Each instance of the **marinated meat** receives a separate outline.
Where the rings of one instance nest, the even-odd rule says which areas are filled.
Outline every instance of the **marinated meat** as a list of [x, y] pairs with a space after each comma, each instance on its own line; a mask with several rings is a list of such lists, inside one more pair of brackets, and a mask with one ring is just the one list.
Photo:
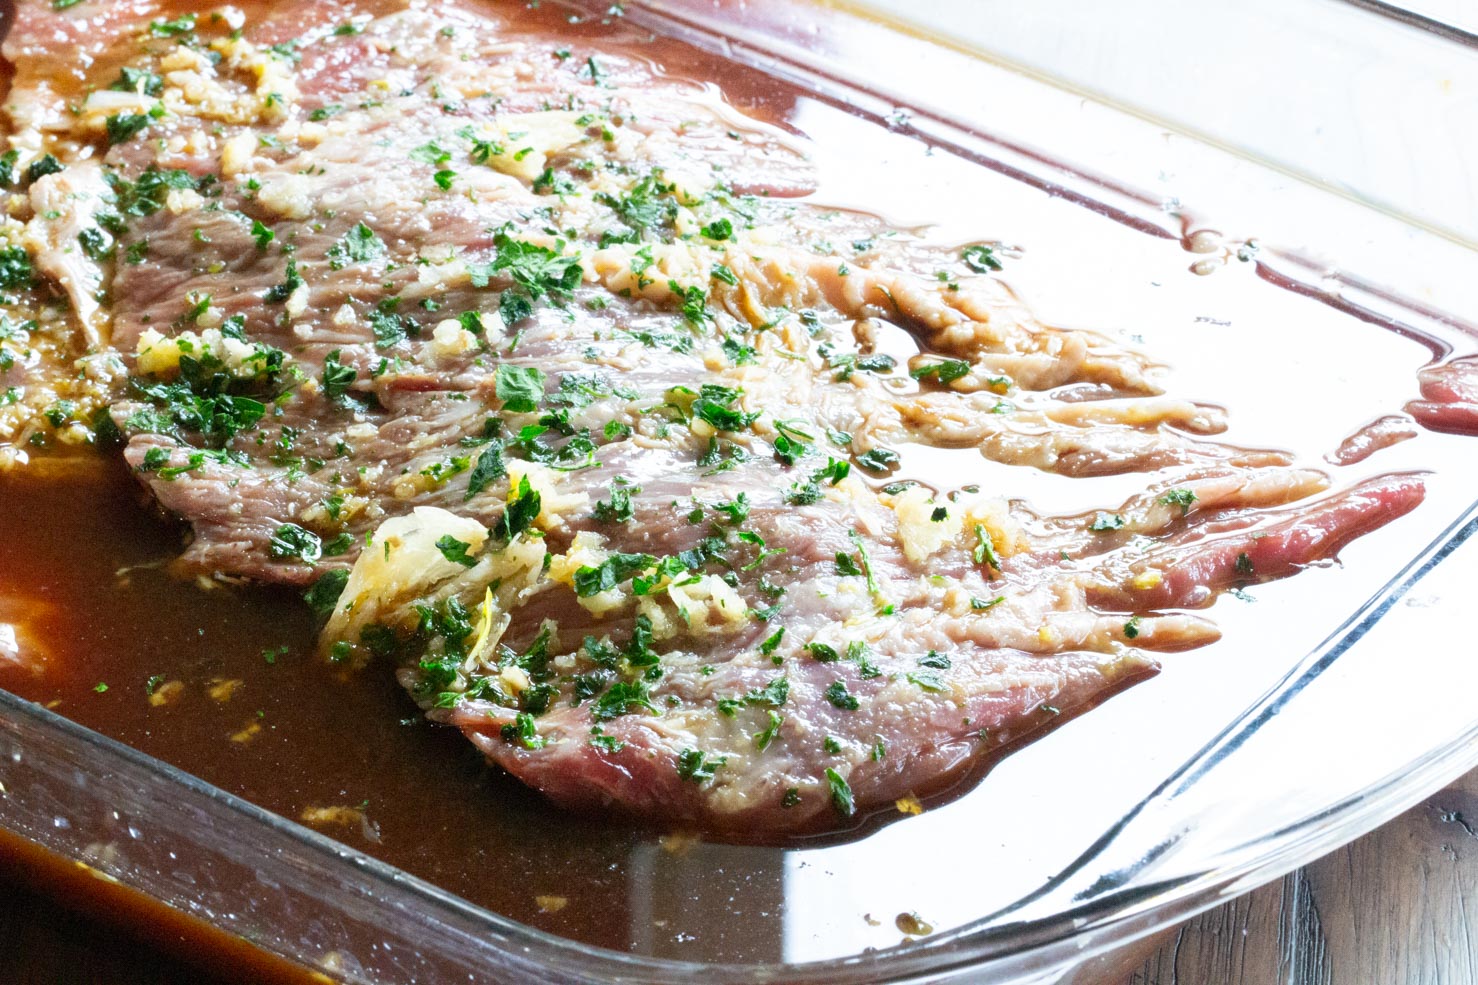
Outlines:
[[1456, 358], [1422, 370], [1418, 377], [1423, 399], [1409, 402], [1405, 409], [1423, 426], [1433, 430], [1465, 434], [1478, 434], [1478, 356], [1469, 355]]
[[[830, 826], [872, 806], [946, 786], [1001, 746], [1082, 709], [1157, 666], [1151, 655], [1214, 641], [1216, 626], [1190, 612], [1233, 586], [1290, 575], [1421, 502], [1420, 478], [1393, 475], [1337, 492], [1282, 451], [1219, 444], [1224, 411], [1161, 393], [1154, 361], [1101, 335], [1041, 325], [998, 277], [1008, 254], [985, 241], [946, 251], [916, 233], [811, 202], [814, 179], [803, 141], [621, 52], [521, 34], [478, 5], [389, 2], [265, 3], [253, 15], [144, 0], [66, 5], [27, 0], [5, 51], [15, 65], [13, 166], [27, 169], [49, 148], [61, 171], [34, 178], [20, 248], [43, 292], [69, 307], [75, 357], [91, 347], [127, 372], [100, 372], [110, 411], [98, 421], [160, 504], [193, 527], [183, 573], [300, 585], [325, 616], [324, 655], [349, 667], [391, 662], [409, 693], [435, 719], [460, 728], [489, 758], [562, 804], [643, 814], [748, 835]], [[994, 463], [1076, 477], [1144, 472], [1143, 494], [1075, 516], [1041, 516], [1002, 487], [923, 484], [897, 472], [923, 447], [974, 449]], [[49, 55], [62, 43], [85, 47], [92, 67], [63, 78]]]

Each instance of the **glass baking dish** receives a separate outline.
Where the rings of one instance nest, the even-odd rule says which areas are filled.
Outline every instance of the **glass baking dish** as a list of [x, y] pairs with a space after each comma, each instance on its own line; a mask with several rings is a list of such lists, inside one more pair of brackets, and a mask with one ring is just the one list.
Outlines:
[[[631, 895], [626, 952], [593, 947], [500, 916], [21, 699], [0, 691], [0, 828], [71, 866], [292, 964], [350, 982], [591, 981], [687, 982], [1074, 981], [1097, 956], [1264, 882], [1363, 833], [1478, 762], [1477, 666], [1462, 657], [1465, 590], [1478, 574], [1478, 465], [1467, 437], [1425, 434], [1378, 454], [1379, 471], [1425, 470], [1429, 494], [1423, 508], [1345, 550], [1344, 561], [1215, 606], [1226, 638], [1206, 651], [1170, 656], [1163, 672], [1009, 756], [966, 793], [899, 823], [871, 826], [855, 837], [775, 848], [699, 844], [681, 853], [641, 844], [623, 864]], [[1359, 425], [1416, 397], [1416, 371], [1434, 359], [1472, 351], [1478, 284], [1458, 275], [1475, 257], [1456, 223], [1436, 224], [1401, 202], [1371, 203], [1314, 173], [1188, 135], [1145, 110], [1085, 96], [1085, 83], [1006, 66], [956, 44], [831, 3], [652, 1], [624, 5], [624, 21], [780, 79], [800, 93], [780, 122], [815, 138], [825, 201], [881, 203], [891, 219], [932, 223], [942, 241], [989, 233], [1033, 256], [1007, 279], [1048, 322], [1104, 325], [1166, 354], [1181, 390], [1226, 400], [1237, 422], [1231, 438], [1277, 442], [1315, 456]], [[1353, 32], [1422, 31], [1341, 4], [1309, 2]], [[1387, 49], [1431, 58], [1427, 37], [1459, 72], [1474, 60], [1459, 40], [1426, 32], [1420, 45]], [[1024, 495], [1049, 508], [1060, 488], [1038, 480]], [[1371, 472], [1369, 465], [1342, 467], [1342, 482]]]

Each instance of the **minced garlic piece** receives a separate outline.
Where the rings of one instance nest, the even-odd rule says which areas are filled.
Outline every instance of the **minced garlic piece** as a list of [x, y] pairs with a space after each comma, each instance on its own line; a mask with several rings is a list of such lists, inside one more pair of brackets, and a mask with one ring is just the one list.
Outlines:
[[[964, 511], [959, 505], [944, 501], [937, 501], [929, 490], [922, 486], [912, 486], [892, 498], [890, 504], [898, 520], [898, 539], [909, 562], [919, 563], [936, 553], [945, 545], [957, 540], [962, 529]], [[942, 514], [941, 519], [935, 520], [935, 514]]]
[[306, 176], [295, 174], [276, 174], [265, 179], [258, 194], [258, 202], [267, 208], [289, 219], [306, 220], [313, 212], [310, 181]]

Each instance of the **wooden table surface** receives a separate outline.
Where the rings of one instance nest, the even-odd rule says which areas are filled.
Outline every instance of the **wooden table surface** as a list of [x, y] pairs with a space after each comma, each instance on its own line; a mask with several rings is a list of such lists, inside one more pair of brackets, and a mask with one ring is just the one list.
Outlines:
[[[1477, 770], [1365, 837], [1278, 881], [1194, 919], [1165, 936], [1163, 946], [1128, 978], [1117, 977], [1101, 985], [1478, 985], [1474, 916], [1478, 916], [1478, 774]], [[234, 985], [247, 981], [205, 973], [112, 927], [77, 915], [54, 902], [25, 890], [0, 884], [0, 981], [9, 985]]]

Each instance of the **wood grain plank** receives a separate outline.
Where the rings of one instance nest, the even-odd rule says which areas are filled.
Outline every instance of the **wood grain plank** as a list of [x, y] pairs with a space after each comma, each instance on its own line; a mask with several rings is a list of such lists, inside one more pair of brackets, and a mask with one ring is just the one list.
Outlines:
[[1477, 770], [1377, 830], [1305, 868], [1191, 920], [1127, 979], [1111, 980], [1112, 985], [1478, 985], [1478, 814], [1478, 774]]

